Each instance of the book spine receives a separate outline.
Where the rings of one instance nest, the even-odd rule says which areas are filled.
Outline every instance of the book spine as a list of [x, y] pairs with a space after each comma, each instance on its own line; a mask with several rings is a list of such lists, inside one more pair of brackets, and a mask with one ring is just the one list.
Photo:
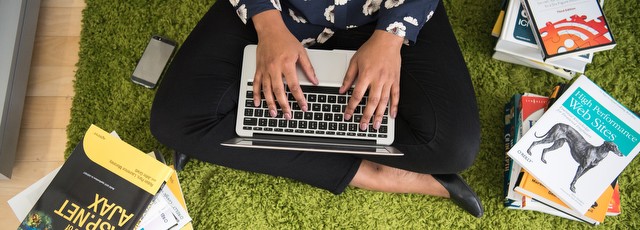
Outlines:
[[521, 4], [522, 6], [525, 10], [528, 16], [529, 22], [529, 27], [531, 28], [533, 36], [534, 37], [537, 44], [542, 55], [543, 62], [544, 61], [546, 61], [549, 55], [548, 54], [544, 45], [541, 38], [540, 39], [539, 29], [537, 25], [537, 23], [533, 14], [532, 13], [530, 4], [528, 0], [521, 0]]
[[562, 93], [564, 90], [566, 84], [562, 83], [558, 83], [560, 84], [557, 84], [553, 87], [549, 96], [549, 101], [546, 109], [545, 110], [549, 108], [558, 98]]
[[575, 213], [570, 209], [565, 209], [553, 206], [554, 205], [549, 205], [550, 201], [540, 200], [534, 198], [534, 200], [535, 200], [544, 205], [548, 207], [556, 210], [570, 216], [570, 217], [574, 218], [579, 221], [590, 224], [595, 226], [600, 224], [600, 222], [595, 221]]
[[561, 77], [569, 80], [573, 78], [576, 73], [575, 71], [559, 67], [546, 63], [528, 58], [523, 57], [514, 55], [506, 52], [496, 50], [492, 56], [492, 58], [498, 60], [506, 62], [525, 66], [533, 68], [542, 70]]
[[503, 0], [501, 1], [500, 10], [498, 16], [492, 30], [491, 35], [495, 37], [499, 37], [501, 33], [504, 22], [505, 13], [506, 11], [509, 0]]
[[504, 113], [505, 120], [504, 133], [504, 148], [505, 146], [504, 168], [503, 177], [504, 175], [503, 184], [503, 196], [505, 197], [504, 202], [504, 206], [507, 207], [512, 206], [514, 200], [509, 198], [508, 195], [511, 173], [510, 174], [511, 163], [511, 159], [507, 154], [512, 144], [511, 140], [514, 132], [513, 131], [512, 122], [514, 110], [512, 101], [505, 104]]
[[[521, 125], [520, 119], [521, 113], [521, 100], [522, 94], [518, 93], [513, 95], [511, 99], [512, 107], [511, 126], [510, 130], [511, 136], [511, 140], [509, 144], [509, 150], [513, 147], [517, 141], [520, 135]], [[509, 166], [508, 170], [509, 182], [507, 190], [507, 199], [511, 201], [510, 207], [521, 207], [521, 200], [520, 196], [513, 191], [518, 174], [521, 168], [513, 159], [507, 155], [505, 158], [508, 159]]]

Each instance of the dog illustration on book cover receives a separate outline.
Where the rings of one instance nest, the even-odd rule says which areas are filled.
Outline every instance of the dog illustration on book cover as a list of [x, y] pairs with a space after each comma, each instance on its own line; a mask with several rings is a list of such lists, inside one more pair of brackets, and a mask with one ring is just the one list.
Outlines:
[[545, 155], [548, 152], [558, 149], [567, 143], [572, 157], [579, 165], [575, 175], [570, 185], [570, 190], [575, 193], [575, 184], [577, 180], [589, 170], [597, 166], [599, 162], [603, 160], [607, 156], [609, 152], [612, 152], [618, 156], [623, 156], [615, 143], [608, 141], [606, 141], [599, 146], [595, 146], [586, 141], [580, 133], [572, 127], [566, 124], [561, 123], [557, 123], [550, 128], [547, 132], [541, 136], [533, 135], [537, 138], [543, 138], [539, 140], [532, 142], [531, 146], [527, 149], [527, 154], [532, 155], [531, 150], [535, 145], [553, 143], [550, 147], [544, 148], [541, 155], [541, 161], [546, 164]]

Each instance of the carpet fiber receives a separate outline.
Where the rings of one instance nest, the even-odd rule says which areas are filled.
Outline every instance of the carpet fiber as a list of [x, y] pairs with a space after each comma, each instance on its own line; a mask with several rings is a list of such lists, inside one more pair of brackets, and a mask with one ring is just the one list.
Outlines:
[[[273, 228], [296, 229], [302, 228], [321, 229], [351, 228], [374, 229], [553, 229], [589, 228], [589, 225], [536, 212], [506, 210], [502, 206], [503, 147], [502, 143], [503, 105], [515, 92], [529, 92], [546, 95], [552, 85], [563, 80], [559, 77], [540, 71], [491, 59], [496, 39], [489, 35], [502, 0], [444, 0], [445, 5], [473, 79], [479, 106], [482, 129], [481, 151], [473, 167], [462, 174], [481, 197], [485, 208], [485, 216], [480, 219], [474, 218], [452, 204], [449, 200], [419, 195], [387, 194], [350, 188], [338, 196], [291, 180], [233, 170], [192, 160], [180, 175], [182, 185], [196, 229], [260, 229]], [[169, 158], [171, 151], [156, 141], [149, 131], [149, 112], [155, 91], [132, 84], [129, 77], [151, 34], [161, 34], [182, 42], [213, 1], [147, 0], [118, 1], [104, 0], [86, 0], [87, 7], [83, 13], [83, 25], [71, 120], [67, 131], [69, 140], [66, 155], [78, 143], [86, 129], [93, 123], [109, 131], [116, 130], [124, 140], [144, 151], [159, 149]], [[606, 1], [605, 11], [618, 44], [613, 50], [597, 53], [585, 74], [633, 111], [640, 112], [640, 72], [637, 24], [640, 20], [640, 1]], [[620, 216], [608, 217], [599, 229], [640, 229], [640, 206], [634, 202], [640, 198], [640, 164], [637, 158], [621, 175], [620, 180], [623, 211]]]

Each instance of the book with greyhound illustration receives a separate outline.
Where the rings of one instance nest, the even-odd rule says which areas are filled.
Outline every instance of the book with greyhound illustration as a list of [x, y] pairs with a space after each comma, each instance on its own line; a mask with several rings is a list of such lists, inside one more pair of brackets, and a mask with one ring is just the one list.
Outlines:
[[524, 136], [509, 150], [508, 155], [519, 164], [570, 208], [581, 214], [585, 214], [588, 210], [640, 151], [640, 119], [583, 74], [575, 81]]

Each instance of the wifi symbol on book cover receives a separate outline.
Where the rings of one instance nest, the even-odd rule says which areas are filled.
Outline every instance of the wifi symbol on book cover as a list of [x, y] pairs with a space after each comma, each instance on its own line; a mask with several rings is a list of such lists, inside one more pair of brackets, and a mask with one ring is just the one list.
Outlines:
[[540, 34], [548, 55], [552, 55], [580, 49], [611, 43], [612, 39], [607, 25], [602, 16], [600, 16], [596, 19], [585, 21], [588, 18], [584, 15], [572, 15], [569, 19], [565, 19], [555, 22], [547, 22], [545, 26], [540, 29]]

